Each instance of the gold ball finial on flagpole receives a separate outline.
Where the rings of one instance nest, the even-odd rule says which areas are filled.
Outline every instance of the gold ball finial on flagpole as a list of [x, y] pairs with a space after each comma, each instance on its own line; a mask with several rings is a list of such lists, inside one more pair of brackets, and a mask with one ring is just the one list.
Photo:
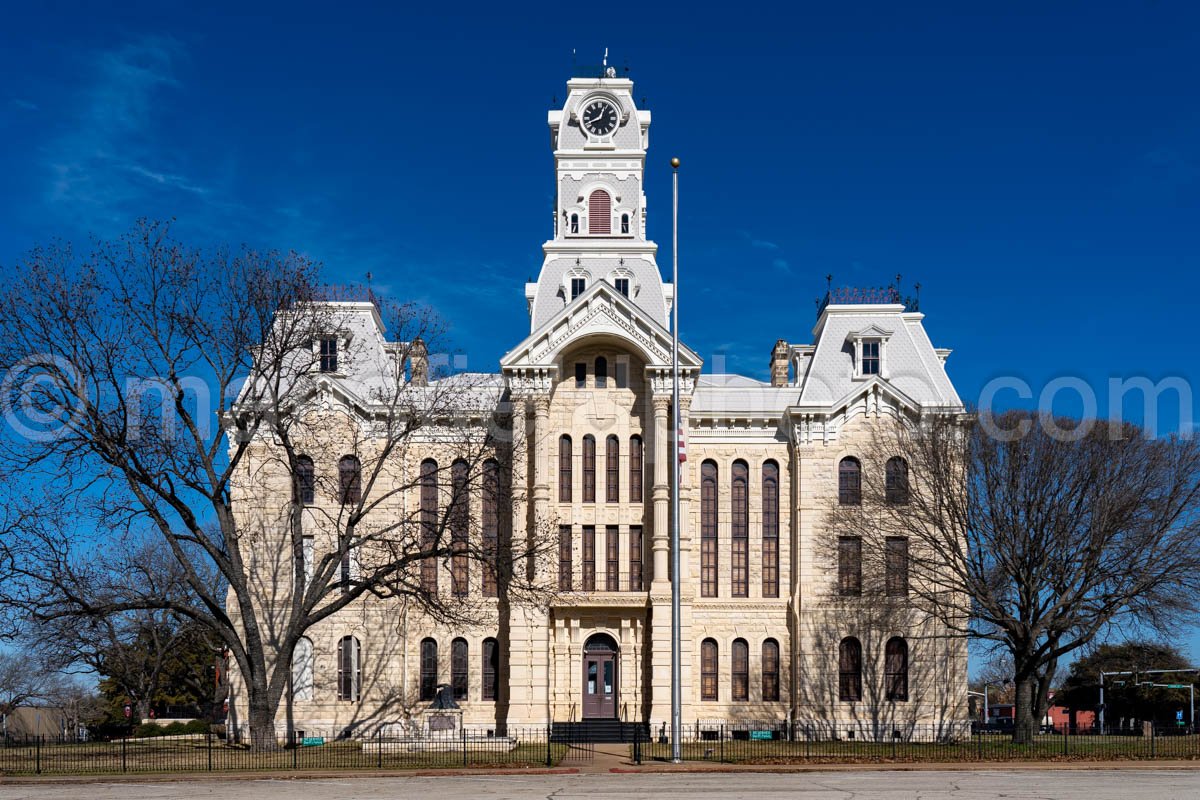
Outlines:
[[671, 159], [670, 163], [673, 168], [678, 169], [681, 163], [679, 158], [675, 157]]

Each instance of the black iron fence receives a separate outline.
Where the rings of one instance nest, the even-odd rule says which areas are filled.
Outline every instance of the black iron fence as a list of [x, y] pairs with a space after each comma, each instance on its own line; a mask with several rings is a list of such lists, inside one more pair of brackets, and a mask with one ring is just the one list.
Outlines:
[[[773, 764], [853, 762], [858, 761], [934, 762], [1051, 760], [1200, 759], [1200, 736], [1182, 727], [1165, 728], [1148, 726], [1139, 730], [1085, 731], [1045, 728], [1028, 744], [1014, 744], [1011, 735], [972, 729], [969, 724], [894, 727], [879, 725], [849, 727], [826, 724], [697, 724], [686, 726], [681, 739], [681, 754], [684, 761]], [[657, 732], [647, 741], [634, 741], [630, 753], [635, 763], [671, 760], [672, 748], [665, 731]]]
[[282, 745], [275, 749], [254, 749], [245, 744], [229, 743], [214, 734], [121, 738], [104, 741], [77, 741], [43, 736], [5, 739], [0, 750], [0, 775], [35, 774], [99, 774], [271, 770], [401, 770], [430, 768], [513, 767], [546, 767], [590, 754], [587, 744], [563, 741], [551, 737], [548, 727], [509, 727], [503, 736], [485, 732], [464, 731], [452, 737], [416, 737], [388, 736], [381, 732], [362, 738], [339, 738], [316, 735], [311, 731], [291, 745]]

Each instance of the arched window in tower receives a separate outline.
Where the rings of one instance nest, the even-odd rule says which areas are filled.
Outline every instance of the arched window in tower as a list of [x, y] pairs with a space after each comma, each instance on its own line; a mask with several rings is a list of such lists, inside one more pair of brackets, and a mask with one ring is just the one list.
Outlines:
[[611, 198], [608, 192], [602, 189], [597, 189], [590, 194], [588, 204], [588, 224], [589, 234], [611, 234]]
[[596, 446], [595, 439], [591, 434], [584, 436], [583, 443], [582, 465], [583, 475], [583, 492], [582, 501], [586, 503], [595, 503], [596, 453]]
[[606, 502], [613, 503], [620, 502], [619, 459], [619, 438], [615, 435], [609, 435], [606, 439]]
[[579, 214], [571, 214], [570, 219], [570, 233], [575, 234], [579, 233]]
[[596, 388], [601, 389], [607, 388], [607, 362], [606, 358], [602, 356], [598, 356], [595, 361], [595, 384]]
[[630, 218], [628, 213], [621, 215], [621, 234], [630, 234]]
[[775, 461], [769, 460], [764, 463], [762, 470], [762, 595], [767, 598], [779, 596], [779, 467]]
[[718, 577], [717, 488], [717, 467], [714, 461], [706, 460], [701, 465], [701, 597], [718, 597], [717, 581]]

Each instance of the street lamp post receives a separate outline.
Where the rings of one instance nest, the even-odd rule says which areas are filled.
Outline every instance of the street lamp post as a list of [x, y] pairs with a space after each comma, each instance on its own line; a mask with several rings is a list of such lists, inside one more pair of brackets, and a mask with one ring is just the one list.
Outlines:
[[671, 158], [671, 165], [673, 169], [672, 250], [673, 259], [672, 346], [672, 388], [673, 418], [672, 491], [671, 566], [672, 612], [671, 651], [672, 655], [671, 723], [672, 733], [672, 763], [682, 763], [681, 742], [682, 727], [681, 720], [682, 688], [681, 683], [680, 517], [680, 452], [679, 349], [678, 314], [679, 300], [678, 275], [678, 170], [680, 163], [679, 158]]

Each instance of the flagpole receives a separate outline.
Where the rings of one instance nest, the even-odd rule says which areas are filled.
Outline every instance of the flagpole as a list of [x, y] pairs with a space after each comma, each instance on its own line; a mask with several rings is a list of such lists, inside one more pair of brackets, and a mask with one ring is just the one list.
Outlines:
[[672, 157], [671, 164], [673, 169], [672, 250], [673, 259], [672, 348], [673, 435], [672, 480], [671, 582], [672, 589], [672, 623], [671, 640], [672, 662], [672, 763], [682, 763], [681, 741], [682, 727], [681, 715], [682, 695], [681, 661], [680, 536], [680, 452], [681, 416], [680, 411], [678, 310], [679, 306], [678, 271], [678, 170], [681, 160]]

